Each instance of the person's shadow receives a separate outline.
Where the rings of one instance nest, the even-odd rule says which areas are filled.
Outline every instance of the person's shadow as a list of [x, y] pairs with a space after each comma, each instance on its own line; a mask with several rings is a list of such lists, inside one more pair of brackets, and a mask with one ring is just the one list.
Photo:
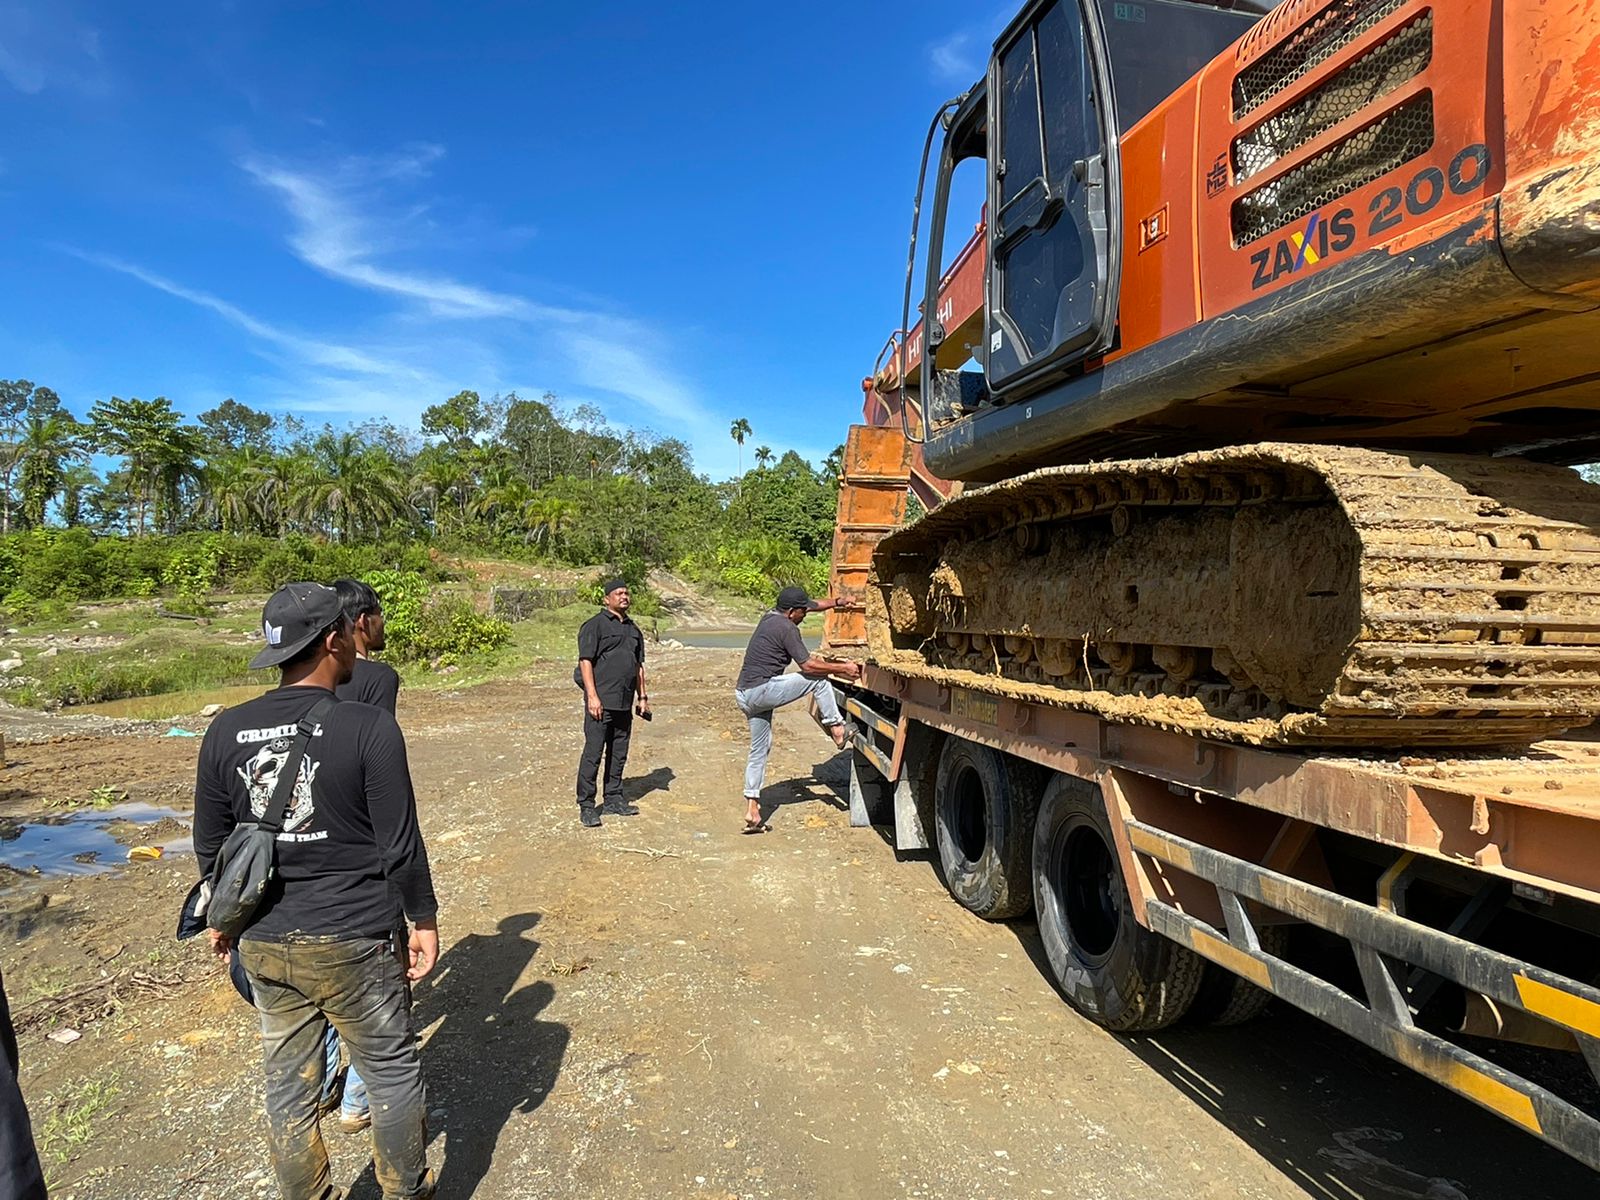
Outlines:
[[433, 974], [416, 988], [414, 1019], [420, 1035], [437, 1021], [422, 1050], [430, 1110], [443, 1115], [429, 1118], [430, 1135], [447, 1135], [441, 1171], [437, 1152], [429, 1156], [438, 1174], [438, 1196], [469, 1198], [489, 1172], [501, 1131], [516, 1115], [533, 1113], [554, 1087], [571, 1034], [565, 1024], [537, 1019], [556, 994], [552, 985], [542, 978], [517, 987], [540, 945], [526, 934], [540, 921], [540, 913], [525, 913], [502, 918], [495, 934], [465, 936], [443, 955]]
[[624, 780], [622, 785], [625, 801], [634, 802], [655, 791], [670, 791], [670, 787], [676, 776], [675, 771], [669, 766], [658, 767], [644, 775]]

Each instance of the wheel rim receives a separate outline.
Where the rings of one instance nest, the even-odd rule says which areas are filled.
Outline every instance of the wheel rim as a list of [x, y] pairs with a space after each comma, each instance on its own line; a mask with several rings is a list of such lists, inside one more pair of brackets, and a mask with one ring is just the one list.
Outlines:
[[1111, 955], [1121, 923], [1121, 895], [1114, 857], [1098, 827], [1079, 818], [1060, 828], [1052, 844], [1047, 879], [1075, 955], [1091, 967], [1102, 965]]
[[966, 863], [975, 863], [982, 857], [987, 845], [987, 807], [982, 780], [976, 770], [966, 767], [959, 772], [951, 787], [952, 803], [951, 831], [957, 848]]

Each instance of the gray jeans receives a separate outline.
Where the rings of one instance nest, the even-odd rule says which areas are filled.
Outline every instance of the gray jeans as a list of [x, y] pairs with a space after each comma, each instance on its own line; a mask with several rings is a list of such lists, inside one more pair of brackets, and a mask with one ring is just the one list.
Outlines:
[[411, 1200], [432, 1195], [432, 1179], [426, 1168], [426, 1109], [421, 1066], [410, 1014], [410, 994], [398, 938], [364, 938], [286, 942], [242, 941], [239, 953], [260, 1014], [266, 1078], [266, 1102], [272, 1164], [284, 1200], [333, 1200], [339, 1193], [331, 1183], [328, 1158], [318, 1125], [326, 1027], [333, 1023], [369, 1091], [376, 1176], [385, 1200]]
[[745, 777], [744, 796], [749, 799], [759, 798], [772, 741], [772, 716], [775, 709], [810, 695], [816, 699], [824, 726], [841, 725], [843, 719], [838, 709], [831, 681], [825, 677], [812, 678], [795, 672], [774, 677], [750, 688], [734, 690], [735, 701], [741, 712], [747, 716], [751, 741]]

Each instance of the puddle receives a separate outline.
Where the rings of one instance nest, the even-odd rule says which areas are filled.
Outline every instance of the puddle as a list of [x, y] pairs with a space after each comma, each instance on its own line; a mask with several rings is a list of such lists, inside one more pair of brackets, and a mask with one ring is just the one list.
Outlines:
[[[97, 874], [126, 864], [129, 847], [117, 841], [107, 827], [115, 824], [152, 825], [169, 819], [189, 829], [187, 815], [163, 807], [132, 801], [106, 809], [81, 809], [17, 825], [0, 826], [0, 867], [31, 875], [58, 876]], [[169, 855], [192, 852], [192, 839], [187, 835], [158, 841]]]
[[671, 632], [667, 636], [677, 640], [687, 647], [709, 649], [736, 649], [743, 650], [748, 643], [754, 628], [737, 628], [735, 629], [696, 629]]
[[268, 688], [261, 684], [252, 684], [165, 693], [70, 707], [65, 711], [77, 714], [91, 714], [112, 718], [138, 720], [156, 720], [197, 715], [206, 705], [217, 704], [230, 707], [262, 695]]

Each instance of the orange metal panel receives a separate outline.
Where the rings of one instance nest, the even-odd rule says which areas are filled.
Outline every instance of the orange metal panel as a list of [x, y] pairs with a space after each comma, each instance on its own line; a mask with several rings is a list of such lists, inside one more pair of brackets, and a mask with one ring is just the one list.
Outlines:
[[[1600, 7], [1592, 3], [1536, 3], [1531, 0], [1506, 0], [1504, 91], [1506, 180], [1501, 210], [1501, 233], [1512, 267], [1532, 286], [1594, 295], [1600, 288], [1589, 253], [1561, 253], [1560, 227], [1569, 225], [1575, 234], [1591, 226], [1600, 205]], [[1521, 250], [1532, 239], [1557, 235], [1534, 265], [1526, 262]]]
[[903, 481], [908, 475], [908, 444], [899, 428], [864, 425], [851, 425], [847, 434], [842, 475], [847, 482], [864, 477], [891, 477]]
[[[1183, 90], [1128, 132], [1122, 143], [1122, 174], [1125, 192], [1125, 240], [1119, 320], [1122, 344], [1126, 348], [1146, 345], [1192, 325], [1199, 317], [1199, 283], [1196, 273], [1195, 250], [1194, 134], [1195, 96], [1193, 89]], [[1141, 229], [1156, 214], [1165, 212], [1164, 237], [1142, 246]]]
[[[1238, 71], [1271, 44], [1271, 17], [1240, 42], [1236, 54], [1220, 57], [1197, 79], [1199, 168], [1193, 180], [1198, 208], [1203, 313], [1208, 318], [1238, 307], [1255, 297], [1371, 247], [1392, 244], [1420, 225], [1446, 224], [1453, 213], [1461, 224], [1502, 186], [1506, 149], [1499, 104], [1485, 102], [1501, 89], [1501, 5], [1493, 0], [1456, 0], [1448, 5], [1415, 0], [1404, 4], [1261, 107], [1236, 120], [1233, 116], [1233, 80]], [[1292, 167], [1313, 158], [1365, 126], [1374, 112], [1388, 112], [1422, 95], [1432, 97], [1434, 134], [1431, 150], [1280, 229], [1247, 244], [1235, 246], [1231, 218], [1233, 203]], [[1331, 128], [1255, 176], [1239, 182], [1229, 164], [1235, 138], [1300, 101], [1351, 62], [1423, 14], [1431, 14], [1433, 49], [1428, 66], [1376, 103]], [[1284, 5], [1279, 11], [1285, 24], [1307, 7]], [[1207, 176], [1227, 181], [1219, 188], [1207, 186]]]
[[896, 527], [903, 521], [906, 504], [906, 488], [904, 482], [898, 486], [878, 484], [847, 484], [840, 492], [838, 520], [840, 525]]

